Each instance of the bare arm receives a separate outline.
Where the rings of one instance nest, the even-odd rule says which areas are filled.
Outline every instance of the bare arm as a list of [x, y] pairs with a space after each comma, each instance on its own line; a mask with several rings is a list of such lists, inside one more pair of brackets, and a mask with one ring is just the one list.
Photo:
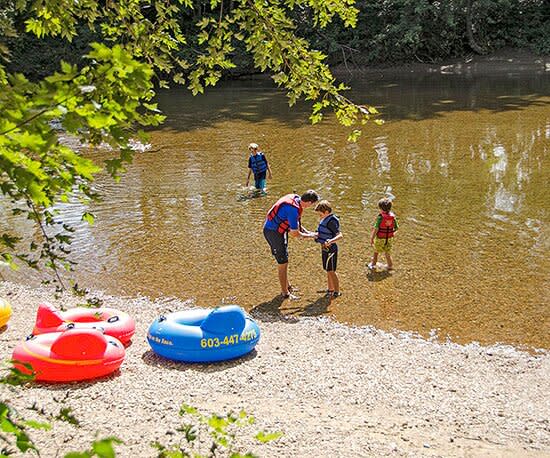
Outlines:
[[330, 246], [335, 243], [339, 240], [343, 238], [343, 234], [341, 232], [337, 232], [339, 233], [334, 237], [331, 239], [327, 240], [324, 244], [324, 246], [328, 248]]
[[376, 227], [373, 227], [371, 233], [370, 241], [370, 245], [373, 246], [374, 244], [374, 239], [377, 231]]
[[269, 164], [267, 164], [268, 176], [269, 179], [272, 179], [272, 172], [270, 167]]
[[289, 231], [290, 236], [294, 237], [295, 238], [314, 238], [318, 235], [316, 233], [307, 231], [301, 226], [300, 225], [300, 229], [292, 230]]
[[248, 172], [247, 179], [246, 181], [246, 185], [244, 186], [248, 186], [249, 184], [251, 173], [252, 171], [249, 167]]

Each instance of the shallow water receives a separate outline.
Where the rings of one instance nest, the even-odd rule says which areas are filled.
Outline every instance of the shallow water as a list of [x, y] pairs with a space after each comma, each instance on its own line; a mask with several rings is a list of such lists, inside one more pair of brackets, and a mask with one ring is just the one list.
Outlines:
[[[307, 107], [288, 108], [283, 94], [266, 81], [231, 82], [195, 99], [182, 89], [160, 93], [159, 103], [169, 120], [158, 130], [151, 132], [152, 149], [138, 155], [119, 185], [107, 178], [98, 179], [96, 186], [105, 199], [91, 207], [97, 221], [93, 227], [78, 223], [79, 203], [64, 206], [62, 214], [78, 226], [73, 254], [79, 265], [77, 277], [82, 284], [119, 295], [174, 296], [193, 299], [203, 307], [229, 301], [273, 315], [313, 316], [326, 314], [346, 323], [416, 331], [427, 337], [431, 332], [461, 342], [504, 343], [550, 348], [550, 239], [548, 230], [550, 203], [550, 75], [471, 77], [452, 75], [399, 75], [353, 82], [355, 99], [378, 105], [387, 123], [383, 126], [367, 125], [358, 144], [346, 143], [347, 132], [330, 119], [315, 127], [307, 124]], [[329, 304], [319, 291], [326, 289], [318, 244], [290, 240], [290, 279], [301, 288], [301, 301], [281, 304], [274, 299], [279, 290], [275, 267], [261, 230], [266, 211], [281, 194], [313, 188], [331, 201], [341, 222], [344, 239], [340, 245], [339, 272], [343, 296]], [[401, 223], [394, 249], [395, 273], [368, 273], [366, 266], [371, 254], [368, 241], [378, 199], [385, 195], [395, 196], [394, 209]], [[261, 144], [275, 173], [266, 197], [250, 199], [243, 186], [247, 171], [247, 144], [253, 141]], [[305, 210], [303, 221], [308, 230], [316, 228], [317, 218], [312, 210]]]

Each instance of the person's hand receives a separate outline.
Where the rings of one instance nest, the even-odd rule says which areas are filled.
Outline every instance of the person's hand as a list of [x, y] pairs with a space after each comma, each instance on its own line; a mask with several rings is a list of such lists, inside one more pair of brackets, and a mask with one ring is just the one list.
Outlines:
[[374, 239], [371, 239], [370, 242], [370, 246], [373, 247], [374, 245]]
[[272, 173], [270, 172], [268, 172], [268, 178], [271, 179], [272, 179]]
[[245, 186], [246, 187], [250, 186], [249, 185], [249, 181], [247, 179]]
[[332, 241], [328, 240], [323, 244], [323, 248], [327, 249], [332, 245]]

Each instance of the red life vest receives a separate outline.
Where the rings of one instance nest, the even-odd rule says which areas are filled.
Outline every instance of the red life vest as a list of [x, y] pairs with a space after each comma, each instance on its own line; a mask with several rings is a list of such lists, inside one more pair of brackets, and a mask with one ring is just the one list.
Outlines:
[[282, 234], [283, 234], [289, 230], [289, 224], [287, 220], [281, 219], [278, 215], [279, 208], [283, 205], [290, 205], [298, 209], [298, 221], [300, 222], [301, 217], [303, 209], [300, 205], [300, 197], [296, 194], [289, 194], [282, 197], [272, 206], [267, 215], [267, 220], [271, 221], [275, 221], [278, 225], [277, 231]]
[[390, 238], [394, 236], [395, 228], [395, 215], [391, 212], [381, 212], [380, 215], [382, 219], [378, 228], [377, 237], [386, 239], [386, 242]]

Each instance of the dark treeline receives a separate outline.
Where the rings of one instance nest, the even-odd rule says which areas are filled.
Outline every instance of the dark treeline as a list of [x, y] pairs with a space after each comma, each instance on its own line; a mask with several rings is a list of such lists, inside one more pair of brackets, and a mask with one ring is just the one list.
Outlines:
[[360, 11], [356, 29], [345, 29], [337, 24], [331, 24], [325, 31], [315, 33], [310, 37], [312, 44], [328, 53], [331, 64], [343, 63], [347, 60], [363, 65], [376, 63], [417, 62], [433, 62], [475, 53], [485, 54], [507, 47], [528, 49], [538, 54], [550, 54], [550, 2], [543, 0], [362, 0], [357, 3]]
[[[311, 27], [310, 12], [307, 7], [298, 7], [292, 12], [293, 18], [298, 27], [298, 34], [309, 40], [313, 47], [327, 53], [329, 65], [363, 66], [375, 64], [392, 64], [408, 62], [424, 62], [429, 63], [474, 54], [486, 54], [504, 48], [518, 48], [527, 49], [539, 54], [550, 54], [550, 1], [544, 0], [359, 0], [356, 5], [359, 10], [359, 17], [356, 29], [345, 28], [340, 20], [336, 20], [323, 29]], [[10, 40], [11, 56], [10, 71], [20, 71], [34, 79], [43, 77], [57, 70], [60, 59], [76, 64], [85, 52], [90, 42], [100, 40], [99, 34], [82, 25], [78, 36], [70, 43], [64, 40], [51, 38], [39, 39], [24, 32], [25, 14], [14, 17], [18, 35]], [[204, 16], [211, 14], [208, 0], [196, 1], [194, 12], [182, 11], [180, 18], [183, 30], [188, 38], [188, 46], [181, 51], [181, 57], [196, 53], [196, 30], [194, 24]], [[243, 75], [257, 72], [250, 58], [237, 44], [232, 58], [237, 68], [230, 71], [228, 75]], [[234, 0], [225, 0], [224, 14], [230, 13]]]

